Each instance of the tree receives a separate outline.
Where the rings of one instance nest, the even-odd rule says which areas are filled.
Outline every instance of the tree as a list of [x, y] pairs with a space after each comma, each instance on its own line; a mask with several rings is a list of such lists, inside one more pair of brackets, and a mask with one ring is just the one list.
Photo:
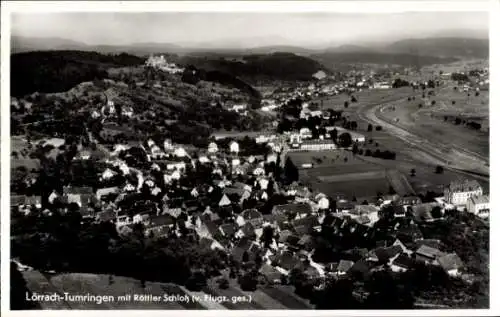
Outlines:
[[444, 172], [444, 168], [440, 165], [438, 165], [437, 167], [436, 165], [435, 173], [438, 174], [442, 174]]
[[372, 124], [368, 124], [367, 131], [367, 132], [371, 132], [373, 129], [373, 128]]
[[285, 160], [284, 173], [285, 177], [289, 183], [291, 183], [295, 181], [298, 181], [299, 177], [298, 169], [297, 168], [293, 162], [290, 157], [287, 157], [286, 162]]
[[395, 189], [391, 186], [389, 188], [389, 195], [393, 195], [397, 193], [396, 192]]
[[31, 295], [31, 291], [27, 288], [26, 282], [23, 276], [19, 271], [16, 263], [11, 261], [10, 266], [10, 306], [11, 310], [19, 310], [36, 309], [40, 309], [39, 305], [32, 301], [26, 301], [27, 297]]
[[358, 145], [356, 141], [353, 145], [352, 150], [353, 155], [359, 154], [358, 153]]
[[416, 172], [417, 171], [413, 168], [413, 170], [412, 168], [410, 174], [413, 178], [415, 176]]
[[436, 103], [436, 101], [434, 100], [432, 100], [431, 105], [435, 105]]
[[254, 291], [257, 289], [257, 285], [258, 283], [256, 274], [253, 272], [247, 272], [239, 278], [239, 282], [240, 286], [243, 291]]
[[441, 208], [438, 206], [434, 207], [431, 211], [431, 214], [434, 219], [440, 219], [443, 215]]
[[452, 105], [456, 105], [454, 104], [456, 103], [453, 99], [452, 104]]
[[344, 148], [351, 146], [353, 142], [352, 137], [350, 134], [350, 133], [345, 132], [340, 135], [339, 138], [338, 142], [341, 147], [346, 147]]
[[338, 132], [336, 128], [335, 128], [331, 131], [330, 132], [330, 136], [334, 143], [337, 143], [337, 137]]
[[347, 102], [346, 100], [344, 103], [344, 108], [348, 108], [349, 104], [348, 100]]
[[195, 291], [199, 291], [204, 287], [207, 285], [207, 279], [205, 275], [200, 271], [197, 271], [188, 278], [186, 282], [186, 287], [188, 290]]
[[229, 287], [229, 281], [225, 278], [221, 278], [217, 280], [217, 283], [220, 289], [228, 289]]
[[357, 101], [357, 98], [354, 96], [351, 97], [351, 102], [354, 103], [358, 102]]
[[273, 240], [274, 235], [274, 231], [273, 227], [269, 226], [267, 226], [263, 228], [261, 239], [265, 247], [269, 247], [271, 244]]
[[377, 131], [381, 131], [382, 129], [382, 127], [378, 125], [379, 126], [376, 126], [375, 130]]

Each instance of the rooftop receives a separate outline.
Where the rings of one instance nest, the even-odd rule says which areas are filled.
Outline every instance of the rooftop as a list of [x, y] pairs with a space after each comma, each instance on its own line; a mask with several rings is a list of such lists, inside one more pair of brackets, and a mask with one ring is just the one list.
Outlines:
[[475, 180], [460, 180], [456, 181], [452, 181], [449, 186], [449, 189], [453, 192], [464, 192], [473, 191], [481, 188], [480, 184]]
[[481, 195], [483, 196], [473, 197], [470, 198], [473, 204], [485, 204], [489, 203], [489, 196], [487, 195]]

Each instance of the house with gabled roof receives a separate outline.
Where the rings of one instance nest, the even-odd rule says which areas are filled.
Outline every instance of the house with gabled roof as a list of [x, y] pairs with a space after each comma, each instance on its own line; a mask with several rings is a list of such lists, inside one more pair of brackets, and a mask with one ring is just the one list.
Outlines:
[[353, 261], [345, 260], [340, 260], [340, 261], [338, 264], [334, 273], [339, 276], [347, 274], [347, 272], [351, 269], [354, 264], [354, 262]]
[[208, 248], [212, 250], [214, 250], [218, 249], [224, 251], [226, 250], [219, 242], [213, 239], [206, 237], [201, 237], [199, 243], [200, 244], [202, 248]]
[[421, 198], [417, 196], [402, 196], [404, 197], [399, 197], [395, 202], [395, 206], [416, 205], [421, 204], [422, 202]]
[[226, 196], [228, 195], [224, 194], [221, 199], [220, 199], [218, 204], [220, 207], [227, 206], [231, 205], [231, 200]]
[[300, 260], [297, 256], [295, 256], [293, 252], [285, 250], [286, 251], [282, 251], [278, 254], [270, 257], [272, 261], [276, 266], [280, 272], [286, 275], [288, 275], [289, 271], [295, 268], [300, 267], [301, 267], [302, 264]]
[[299, 218], [303, 218], [313, 213], [312, 208], [309, 204], [303, 203], [288, 203], [290, 204], [278, 205], [274, 206], [272, 210], [272, 214], [284, 214], [292, 218], [292, 219]]
[[252, 224], [255, 227], [261, 227], [264, 222], [264, 219], [261, 213], [256, 209], [246, 209], [237, 217], [236, 222], [241, 226], [248, 222]]
[[390, 265], [391, 270], [394, 272], [405, 272], [415, 266], [416, 262], [416, 261], [406, 254], [405, 253], [401, 253], [394, 259]]
[[260, 267], [259, 272], [262, 276], [263, 275], [267, 282], [273, 284], [277, 284], [281, 283], [281, 279], [282, 275], [277, 269], [270, 265], [266, 263], [265, 263]]
[[445, 272], [449, 275], [455, 277], [462, 273], [463, 268], [464, 270], [464, 265], [462, 261], [459, 256], [455, 253], [451, 253], [444, 255], [437, 258], [437, 261], [438, 265], [442, 267]]
[[231, 251], [231, 255], [234, 260], [241, 263], [245, 260], [245, 257], [247, 257], [249, 261], [254, 261], [260, 250], [258, 243], [254, 242], [249, 239], [244, 237], [237, 241]]
[[219, 226], [219, 230], [222, 235], [223, 236], [230, 239], [234, 237], [239, 228], [238, 227], [236, 224], [237, 223], [224, 223]]
[[393, 245], [389, 247], [380, 247], [373, 250], [369, 252], [367, 259], [369, 261], [382, 264], [391, 263], [397, 256], [403, 252], [403, 250], [401, 246], [397, 245]]
[[249, 239], [254, 240], [256, 239], [256, 235], [255, 228], [251, 223], [248, 222], [239, 228], [235, 235], [237, 238], [241, 238], [245, 237]]
[[437, 264], [437, 259], [442, 256], [444, 255], [444, 253], [436, 248], [430, 247], [426, 245], [422, 245], [415, 251], [416, 259], [430, 264]]

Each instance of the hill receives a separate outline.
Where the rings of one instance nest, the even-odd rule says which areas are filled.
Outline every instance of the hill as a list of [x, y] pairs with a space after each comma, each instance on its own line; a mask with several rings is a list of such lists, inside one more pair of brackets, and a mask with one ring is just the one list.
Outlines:
[[40, 38], [17, 36], [11, 36], [11, 53], [16, 53], [51, 50], [76, 50], [80, 51], [118, 54], [126, 52], [125, 53], [136, 55], [143, 56], [165, 51], [165, 52], [178, 53], [184, 53], [187, 51], [182, 47], [177, 45], [166, 43], [133, 43], [126, 45], [91, 45], [81, 42], [66, 39], [50, 37], [51, 38]]
[[399, 53], [367, 52], [356, 51], [351, 52], [328, 52], [312, 55], [311, 57], [330, 68], [334, 68], [342, 64], [387, 64], [407, 66], [418, 66], [418, 67], [435, 64], [444, 64], [454, 62], [458, 60], [457, 58], [449, 57], [442, 57], [419, 55], [415, 54]]
[[427, 38], [423, 39], [408, 39], [395, 42], [387, 46], [384, 50], [397, 53], [407, 53], [416, 54], [420, 56], [424, 56], [428, 55], [432, 56], [451, 57], [464, 57], [487, 58], [489, 55], [489, 39], [465, 38]]
[[48, 93], [65, 91], [82, 82], [90, 81], [96, 78], [105, 78], [107, 69], [114, 67], [130, 66], [139, 65], [144, 63], [144, 59], [139, 57], [123, 53], [118, 55], [106, 55], [95, 52], [73, 51], [44, 51], [42, 52], [31, 52], [15, 54], [11, 55], [11, 95], [15, 96], [19, 96], [35, 92], [35, 91]]
[[326, 67], [317, 61], [308, 57], [298, 55], [291, 53], [276, 52], [271, 54], [260, 54], [246, 55], [240, 58], [209, 58], [193, 56], [186, 56], [181, 58], [179, 62], [186, 65], [192, 65], [198, 68], [208, 71], [219, 71], [250, 81], [262, 79], [291, 80], [310, 80], [312, 75], [320, 70], [329, 71]]

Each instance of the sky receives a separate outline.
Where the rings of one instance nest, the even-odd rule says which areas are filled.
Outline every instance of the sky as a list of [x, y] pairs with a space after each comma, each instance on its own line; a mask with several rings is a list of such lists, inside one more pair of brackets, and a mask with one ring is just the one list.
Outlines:
[[57, 37], [91, 44], [104, 44], [115, 45], [135, 43], [169, 43], [187, 46], [212, 45], [235, 47], [240, 46], [293, 45], [332, 45], [354, 44], [361, 41], [391, 41], [405, 38], [426, 37], [441, 35], [445, 32], [454, 31], [451, 35], [482, 32], [486, 35], [488, 28], [488, 13], [474, 12], [430, 12], [386, 13], [232, 13], [217, 12], [197, 13], [192, 12], [176, 13], [169, 12], [143, 13], [103, 13], [61, 13], [14, 13], [11, 20], [12, 34], [17, 36], [36, 37]]

